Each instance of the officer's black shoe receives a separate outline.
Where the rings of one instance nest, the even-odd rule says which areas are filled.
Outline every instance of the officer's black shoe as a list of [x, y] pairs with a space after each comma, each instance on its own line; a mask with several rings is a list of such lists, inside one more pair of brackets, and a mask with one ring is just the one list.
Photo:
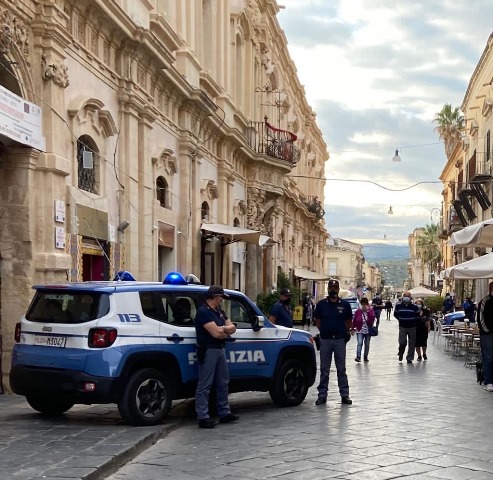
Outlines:
[[342, 396], [341, 401], [342, 403], [347, 405], [351, 405], [352, 404], [352, 400], [347, 396], [343, 397]]
[[399, 361], [402, 361], [403, 359], [403, 354], [399, 354]]
[[327, 399], [323, 397], [320, 397], [316, 400], [315, 405], [321, 405], [326, 404], [327, 400]]
[[236, 421], [240, 418], [239, 416], [231, 413], [228, 413], [228, 414], [220, 418], [219, 421], [222, 424], [226, 423], [230, 423]]
[[217, 423], [214, 419], [208, 418], [204, 419], [200, 419], [199, 422], [199, 428], [203, 428], [208, 429], [214, 428], [217, 424]]

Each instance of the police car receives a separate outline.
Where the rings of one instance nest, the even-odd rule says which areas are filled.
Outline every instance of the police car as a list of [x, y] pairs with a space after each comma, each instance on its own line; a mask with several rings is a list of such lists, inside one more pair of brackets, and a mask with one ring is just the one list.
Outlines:
[[[196, 339], [193, 320], [198, 307], [204, 302], [207, 286], [188, 283], [181, 275], [173, 273], [167, 276], [163, 283], [124, 280], [132, 277], [126, 272], [122, 280], [33, 286], [36, 292], [25, 315], [16, 327], [10, 381], [13, 392], [24, 396], [32, 408], [46, 415], [60, 415], [76, 404], [116, 403], [123, 419], [131, 425], [154, 425], [160, 423], [170, 410], [172, 400], [194, 397], [197, 375]], [[311, 335], [302, 331], [276, 326], [268, 322], [255, 304], [241, 292], [226, 290], [230, 297], [224, 300], [222, 307], [238, 329], [225, 346], [230, 374], [230, 392], [251, 391], [268, 391], [273, 401], [281, 407], [296, 406], [303, 402], [309, 388], [315, 382], [316, 370], [315, 351]]]

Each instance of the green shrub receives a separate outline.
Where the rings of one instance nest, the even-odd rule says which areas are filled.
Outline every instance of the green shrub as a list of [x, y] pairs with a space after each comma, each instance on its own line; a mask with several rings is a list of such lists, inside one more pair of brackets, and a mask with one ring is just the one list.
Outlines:
[[433, 297], [425, 298], [424, 301], [425, 305], [430, 309], [432, 313], [435, 313], [442, 310], [444, 298], [440, 296], [435, 296], [437, 297]]
[[291, 308], [294, 309], [300, 302], [300, 289], [291, 285], [288, 277], [285, 273], [281, 271], [278, 275], [277, 284], [277, 289], [271, 292], [267, 293], [263, 292], [258, 294], [256, 301], [257, 305], [264, 314], [268, 316], [270, 310], [273, 304], [278, 300], [280, 295], [280, 291], [285, 288], [290, 289], [292, 293], [291, 302]]

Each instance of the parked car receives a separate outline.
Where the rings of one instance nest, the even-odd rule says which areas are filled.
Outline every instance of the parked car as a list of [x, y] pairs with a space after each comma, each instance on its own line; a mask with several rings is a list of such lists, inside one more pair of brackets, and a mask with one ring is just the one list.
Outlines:
[[360, 302], [358, 298], [356, 297], [347, 297], [343, 299], [347, 301], [350, 303], [352, 311], [353, 316], [357, 309], [360, 308]]
[[[162, 282], [115, 281], [70, 283], [34, 286], [35, 295], [25, 315], [16, 326], [10, 381], [13, 392], [24, 396], [32, 408], [46, 415], [60, 415], [76, 404], [97, 404], [116, 403], [123, 419], [131, 425], [154, 425], [161, 422], [170, 410], [172, 400], [194, 397], [198, 371], [194, 319], [197, 309], [205, 300], [206, 286], [187, 283], [183, 276], [174, 273]], [[229, 298], [225, 299], [222, 308], [238, 328], [225, 346], [230, 376], [230, 392], [253, 391], [268, 391], [274, 403], [281, 407], [296, 406], [303, 402], [316, 377], [316, 362], [313, 338], [308, 332], [277, 326], [269, 322], [255, 304], [239, 291], [227, 290]]]

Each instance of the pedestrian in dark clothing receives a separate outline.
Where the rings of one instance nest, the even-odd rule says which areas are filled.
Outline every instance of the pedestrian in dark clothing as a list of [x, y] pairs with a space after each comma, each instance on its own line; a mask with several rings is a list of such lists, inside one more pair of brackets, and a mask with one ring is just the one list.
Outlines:
[[489, 392], [493, 392], [493, 282], [489, 282], [489, 294], [480, 301], [478, 305], [477, 318], [477, 322], [479, 327], [480, 337], [480, 342], [483, 368], [484, 389]]
[[314, 307], [313, 302], [309, 293], [306, 293], [305, 298], [304, 296], [302, 307], [303, 305], [302, 325], [302, 329], [304, 329], [305, 323], [307, 326], [307, 331], [309, 331], [313, 316], [313, 311]]
[[315, 405], [321, 405], [326, 404], [328, 391], [329, 374], [333, 355], [337, 373], [339, 391], [342, 403], [348, 405], [352, 404], [349, 394], [348, 378], [346, 372], [346, 336], [350, 334], [352, 323], [352, 312], [351, 305], [346, 301], [339, 298], [339, 281], [332, 279], [328, 283], [328, 288], [329, 292], [328, 297], [318, 302], [315, 309], [314, 316], [316, 325], [320, 332], [320, 382], [318, 386], [318, 398]]
[[374, 310], [376, 319], [376, 323], [377, 329], [379, 326], [380, 317], [383, 307], [384, 307], [383, 302], [378, 293], [373, 299], [372, 302], [372, 309]]
[[275, 302], [271, 309], [269, 313], [269, 319], [272, 323], [286, 327], [291, 328], [293, 327], [293, 316], [290, 304], [291, 302], [292, 292], [287, 288], [281, 289], [279, 300]]
[[447, 292], [443, 303], [443, 307], [442, 310], [444, 315], [448, 313], [450, 313], [454, 312], [455, 308], [455, 301], [453, 297], [451, 296], [449, 292]]
[[416, 324], [416, 340], [415, 349], [416, 347], [417, 360], [421, 361], [422, 359], [427, 360], [427, 344], [430, 327], [431, 315], [430, 311], [424, 304], [423, 300], [419, 299], [415, 303], [418, 307], [419, 311]]
[[398, 340], [399, 344], [398, 357], [399, 355], [399, 361], [402, 361], [407, 345], [407, 354], [406, 359], [408, 364], [412, 363], [414, 356], [416, 340], [416, 327], [419, 310], [417, 306], [412, 303], [411, 293], [407, 291], [403, 293], [402, 301], [395, 306], [394, 311], [394, 316], [399, 322], [399, 336]]
[[391, 319], [391, 314], [393, 307], [393, 305], [390, 299], [388, 299], [385, 303], [385, 307], [387, 319], [389, 322]]
[[467, 319], [472, 324], [475, 320], [475, 310], [476, 310], [475, 306], [470, 297], [466, 297], [466, 299], [463, 303], [463, 307], [464, 313]]
[[220, 423], [228, 423], [238, 420], [238, 416], [231, 413], [228, 400], [229, 372], [225, 352], [225, 339], [235, 332], [236, 328], [220, 307], [224, 298], [229, 298], [220, 285], [210, 286], [206, 293], [206, 299], [204, 303], [197, 311], [195, 321], [196, 336], [198, 347], [197, 351], [198, 367], [198, 380], [196, 394], [196, 411], [200, 428], [214, 428], [218, 423], [209, 417], [209, 396], [213, 383], [216, 388], [216, 405]]

